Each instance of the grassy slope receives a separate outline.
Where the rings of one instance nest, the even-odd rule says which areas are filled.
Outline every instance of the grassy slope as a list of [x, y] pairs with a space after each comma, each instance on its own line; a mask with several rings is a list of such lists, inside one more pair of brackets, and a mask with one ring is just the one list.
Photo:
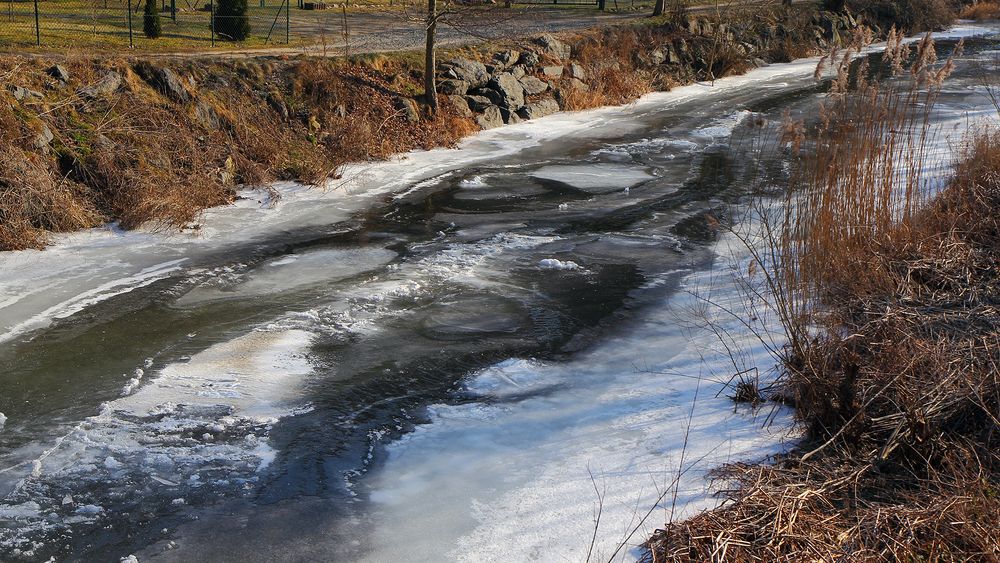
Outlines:
[[[11, 57], [0, 59], [0, 83], [32, 89], [43, 97], [18, 100], [5, 88], [0, 114], [0, 250], [45, 246], [50, 233], [91, 227], [113, 220], [130, 229], [149, 222], [178, 228], [194, 220], [202, 209], [232, 201], [238, 184], [262, 184], [279, 178], [321, 182], [345, 162], [380, 159], [413, 149], [448, 146], [476, 130], [473, 120], [445, 102], [441, 114], [409, 122], [398, 101], [418, 95], [422, 76], [417, 56], [405, 54], [338, 60], [320, 58], [162, 61], [154, 63], [173, 70], [185, 92], [168, 96], [135, 74], [143, 62], [116, 58], [75, 57], [63, 62], [71, 74], [70, 84], [62, 84], [46, 72], [54, 60]], [[589, 91], [568, 88], [568, 78], [555, 85], [561, 108], [571, 110], [628, 102], [653, 89], [745, 71], [755, 58], [780, 62], [824, 47], [817, 39], [811, 11], [795, 11], [791, 16], [754, 10], [709, 33], [694, 34], [664, 19], [567, 36], [574, 47], [574, 60], [587, 68]], [[124, 78], [117, 91], [89, 100], [79, 90], [98, 82], [111, 71]], [[679, 45], [681, 41], [689, 53], [677, 64], [654, 64], [649, 55], [663, 45]], [[489, 47], [465, 48], [458, 54], [488, 59]], [[749, 41], [759, 44], [749, 52], [738, 46]], [[38, 142], [51, 133], [51, 143]], [[773, 31], [765, 40], [764, 29]]]

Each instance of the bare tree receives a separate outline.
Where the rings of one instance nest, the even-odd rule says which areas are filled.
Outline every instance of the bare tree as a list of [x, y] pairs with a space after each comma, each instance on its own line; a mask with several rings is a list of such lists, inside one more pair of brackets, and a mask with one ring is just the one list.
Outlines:
[[517, 37], [515, 26], [506, 25], [516, 16], [516, 11], [502, 10], [499, 6], [463, 5], [467, 0], [427, 0], [427, 10], [419, 20], [425, 25], [424, 101], [433, 113], [439, 106], [437, 93], [436, 72], [436, 54], [439, 28], [445, 25], [470, 37], [485, 40], [507, 39], [512, 40]]
[[424, 82], [425, 100], [431, 111], [436, 112], [438, 108], [438, 103], [436, 87], [436, 36], [438, 21], [441, 16], [438, 12], [437, 7], [437, 0], [428, 0], [425, 39], [425, 63]]

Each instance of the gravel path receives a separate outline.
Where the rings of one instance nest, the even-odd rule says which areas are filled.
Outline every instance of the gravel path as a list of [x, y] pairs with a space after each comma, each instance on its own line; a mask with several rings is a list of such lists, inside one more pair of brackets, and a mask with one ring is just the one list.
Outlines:
[[[329, 56], [397, 51], [419, 50], [423, 48], [425, 27], [418, 13], [347, 13], [348, 40], [345, 45], [342, 14], [330, 12], [328, 18], [317, 19], [309, 25], [297, 24], [292, 37], [327, 37], [327, 43], [316, 43], [306, 47], [278, 47], [263, 49], [154, 54], [150, 56], [171, 56], [236, 57], [303, 54]], [[650, 14], [644, 12], [624, 13], [606, 13], [590, 7], [568, 8], [553, 8], [533, 6], [517, 6], [511, 10], [486, 10], [466, 13], [454, 19], [454, 25], [443, 25], [438, 28], [438, 46], [454, 46], [507, 39], [511, 40], [540, 33], [579, 30], [638, 20]]]

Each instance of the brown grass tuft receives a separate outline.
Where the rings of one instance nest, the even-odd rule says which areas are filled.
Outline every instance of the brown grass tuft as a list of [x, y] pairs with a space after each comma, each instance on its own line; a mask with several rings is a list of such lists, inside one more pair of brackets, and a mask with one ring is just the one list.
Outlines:
[[1000, 15], [1000, 3], [994, 2], [981, 2], [964, 7], [958, 16], [963, 19], [968, 19], [980, 21], [986, 20], [997, 19]]

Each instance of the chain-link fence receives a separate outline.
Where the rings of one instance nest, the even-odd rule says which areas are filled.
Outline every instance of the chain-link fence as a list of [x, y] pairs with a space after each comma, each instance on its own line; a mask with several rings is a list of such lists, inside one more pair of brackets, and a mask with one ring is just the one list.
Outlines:
[[289, 44], [291, 40], [291, 13], [288, 3], [299, 0], [249, 0], [245, 15], [234, 15], [216, 0], [141, 0], [0, 0], [0, 46], [9, 48], [39, 46], [56, 48], [89, 47], [134, 47], [152, 50], [186, 50], [230, 44], [248, 47]]
[[[335, 6], [319, 0], [0, 0], [0, 49], [14, 51], [86, 49], [90, 51], [105, 49], [113, 52], [131, 48], [142, 52], [189, 53], [212, 49], [260, 50], [270, 48], [288, 48], [295, 52], [326, 54], [345, 54], [419, 48], [423, 40], [426, 3], [422, 0], [352, 0]], [[466, 20], [455, 30], [438, 28], [442, 43], [457, 39], [447, 34], [463, 37], [504, 37], [504, 22], [518, 18], [518, 26], [533, 31], [543, 31], [541, 22], [552, 20], [565, 22], [600, 12], [594, 9], [647, 0], [458, 0], [452, 0], [458, 6], [470, 5], [479, 9], [463, 16]], [[232, 4], [245, 1], [247, 9], [232, 10]], [[583, 27], [582, 22], [569, 28]]]

